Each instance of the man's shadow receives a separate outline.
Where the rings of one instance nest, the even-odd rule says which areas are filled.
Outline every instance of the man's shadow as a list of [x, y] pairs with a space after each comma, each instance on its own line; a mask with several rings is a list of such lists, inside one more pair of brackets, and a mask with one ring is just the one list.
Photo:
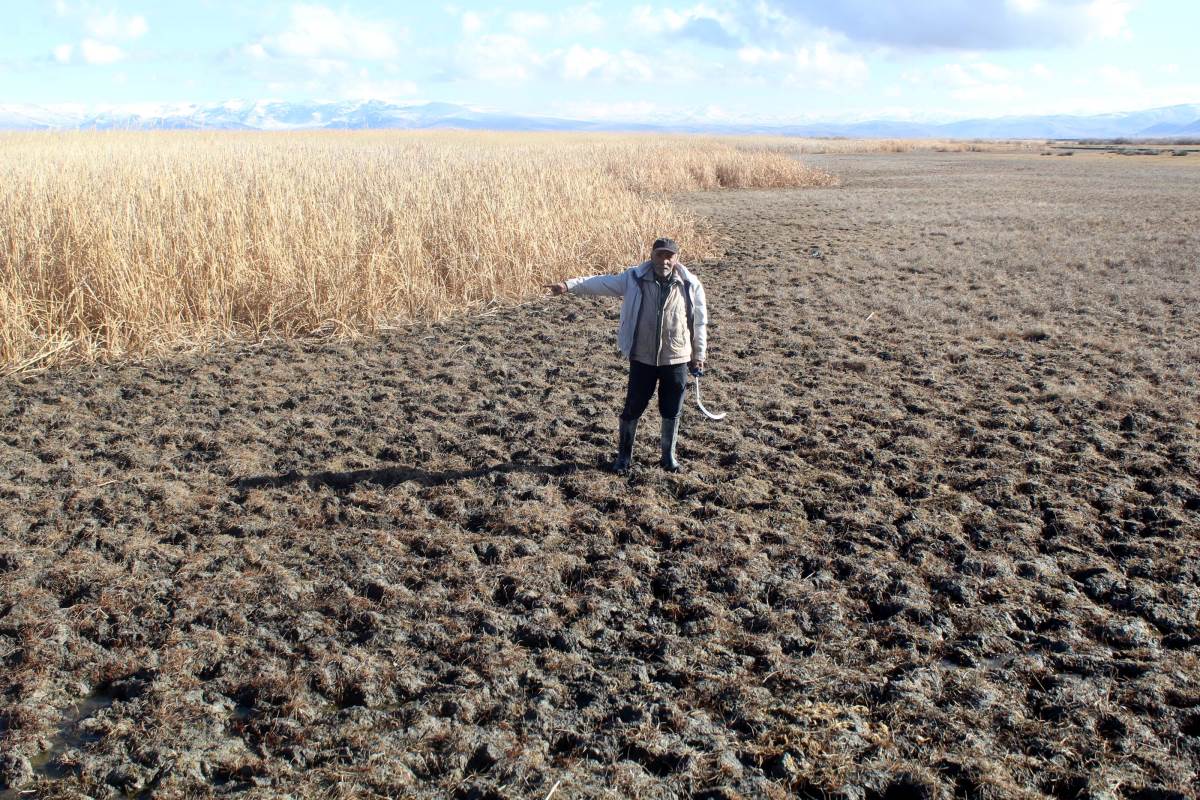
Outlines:
[[492, 475], [520, 473], [551, 476], [564, 476], [583, 469], [590, 469], [597, 465], [586, 465], [575, 462], [566, 462], [554, 465], [509, 462], [491, 466], [472, 469], [437, 472], [403, 467], [394, 467], [345, 471], [324, 471], [309, 473], [291, 471], [277, 475], [265, 475], [241, 478], [232, 481], [232, 486], [240, 490], [264, 488], [280, 488], [303, 483], [312, 488], [328, 487], [336, 491], [348, 491], [361, 484], [370, 484], [386, 489], [411, 481], [425, 487], [438, 486], [457, 481], [484, 477]]

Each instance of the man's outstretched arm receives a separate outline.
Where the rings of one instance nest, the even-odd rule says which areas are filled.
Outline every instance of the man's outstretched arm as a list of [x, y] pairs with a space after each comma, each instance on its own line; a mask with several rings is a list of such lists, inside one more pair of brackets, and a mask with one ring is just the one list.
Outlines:
[[568, 279], [567, 281], [545, 285], [552, 295], [560, 295], [569, 292], [584, 295], [621, 297], [625, 295], [627, 283], [624, 273], [618, 273]]

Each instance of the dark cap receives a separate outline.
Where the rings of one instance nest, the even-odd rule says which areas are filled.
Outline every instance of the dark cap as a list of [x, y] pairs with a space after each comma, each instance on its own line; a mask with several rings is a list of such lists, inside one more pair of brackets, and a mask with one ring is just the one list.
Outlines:
[[667, 250], [675, 254], [679, 253], [679, 247], [673, 239], [669, 238], [659, 238], [654, 241], [652, 248], [652, 252], [656, 252], [660, 250]]

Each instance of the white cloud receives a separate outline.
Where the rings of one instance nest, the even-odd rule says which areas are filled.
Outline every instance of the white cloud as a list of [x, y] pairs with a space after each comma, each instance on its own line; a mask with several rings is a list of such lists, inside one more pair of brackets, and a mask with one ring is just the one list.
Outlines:
[[[72, 23], [82, 26], [86, 36], [77, 44], [63, 43], [53, 48], [52, 52], [54, 60], [63, 64], [71, 63], [77, 55], [85, 63], [95, 65], [113, 64], [126, 58], [127, 54], [116, 42], [130, 41], [144, 36], [150, 28], [142, 15], [125, 16], [114, 12], [100, 13], [89, 3], [73, 5], [62, 0], [56, 0], [54, 7], [56, 16], [65, 19], [75, 18]], [[115, 76], [115, 79], [123, 80], [125, 76]]]
[[454, 52], [448, 77], [511, 84], [537, 80], [600, 81], [609, 83], [624, 82], [679, 82], [696, 78], [695, 74], [682, 58], [648, 59], [646, 54], [626, 49], [614, 51], [577, 44], [546, 51], [538, 50], [530, 40], [511, 34], [486, 34], [464, 40]]
[[792, 77], [794, 83], [814, 81], [825, 88], [842, 88], [861, 85], [867, 78], [869, 72], [866, 62], [858, 55], [839, 52], [827, 43], [821, 42], [814, 45], [800, 48], [796, 51]]
[[126, 57], [124, 51], [118, 46], [101, 42], [91, 39], [84, 39], [80, 45], [80, 52], [83, 59], [86, 63], [94, 65], [103, 65], [115, 63]]
[[508, 27], [515, 33], [526, 36], [538, 34], [549, 30], [552, 24], [550, 17], [546, 14], [519, 11], [510, 13], [507, 18]]
[[596, 11], [597, 3], [587, 3], [587, 4], [566, 9], [557, 16], [557, 30], [568, 35], [589, 35], [596, 34], [604, 30], [606, 26], [605, 19]]
[[630, 13], [630, 33], [642, 37], [655, 37], [666, 34], [716, 47], [732, 49], [744, 44], [745, 34], [735, 16], [702, 3], [682, 10], [644, 6], [635, 7]]
[[405, 99], [416, 95], [416, 85], [400, 77], [392, 62], [402, 57], [401, 44], [409, 35], [405, 29], [392, 21], [362, 18], [343, 10], [334, 11], [324, 5], [291, 6], [285, 29], [226, 52], [233, 65], [249, 74], [271, 92], [283, 95], [306, 94], [311, 97], [346, 99]]
[[864, 59], [855, 54], [841, 52], [827, 42], [818, 42], [787, 50], [752, 47], [741, 48], [737, 54], [740, 61], [752, 68], [751, 74], [767, 80], [778, 80], [786, 84], [799, 85], [814, 85], [823, 89], [853, 88], [862, 85], [868, 77], [869, 69]]
[[681, 11], [671, 8], [655, 8], [651, 6], [638, 6], [631, 10], [631, 22], [634, 31], [650, 35], [657, 35], [663, 33], [677, 33], [693, 19], [712, 18], [716, 12], [702, 4]]
[[[502, 29], [515, 35], [528, 36], [550, 35], [561, 41], [563, 37], [589, 36], [601, 32], [606, 26], [605, 20], [597, 11], [597, 3], [588, 3], [583, 5], [570, 7], [556, 13], [551, 13], [517, 10], [509, 12], [503, 16]], [[460, 14], [460, 22], [463, 32], [468, 35], [480, 34], [490, 21], [496, 18], [497, 14], [482, 14], [471, 11], [462, 12], [451, 6], [452, 13]]]
[[608, 52], [598, 48], [585, 48], [574, 44], [562, 57], [562, 64], [563, 76], [570, 80], [580, 80], [585, 79], [595, 72], [603, 68], [611, 62], [612, 58]]
[[148, 30], [148, 25], [144, 17], [138, 15], [130, 17], [123, 17], [114, 12], [110, 12], [106, 14], [93, 14], [86, 20], [86, 28], [93, 38], [107, 41], [120, 40], [132, 40], [143, 36]]
[[624, 121], [642, 121], [660, 116], [665, 112], [661, 104], [642, 101], [609, 103], [593, 102], [568, 103], [559, 107], [559, 113], [572, 118], [583, 119], [599, 119], [609, 121], [617, 120]]
[[504, 83], [523, 82], [532, 78], [544, 65], [546, 58], [537, 52], [524, 37], [507, 34], [486, 34], [468, 39], [459, 45], [454, 54], [455, 72], [460, 75], [480, 80]]
[[418, 90], [417, 86], [414, 82], [405, 80], [380, 80], [372, 79], [367, 71], [360, 71], [356, 78], [349, 80], [341, 89], [340, 96], [346, 99], [355, 100], [368, 100], [372, 99], [392, 101], [411, 100], [417, 96]]
[[[796, 21], [837, 32], [854, 41], [875, 43], [902, 49], [995, 50], [1065, 45], [1091, 38], [1108, 38], [1127, 35], [1126, 18], [1138, 0], [909, 0], [903, 3], [880, 3], [875, 0], [842, 0], [832, 3], [822, 0], [773, 0], [773, 5]], [[740, 6], [747, 15], [754, 12], [755, 0], [739, 0]]]
[[1133, 8], [1134, 3], [1123, 0], [1092, 0], [1085, 9], [1086, 18], [1090, 21], [1089, 32], [1092, 36], [1100, 38], [1115, 38], [1121, 36], [1128, 36], [1129, 32], [1126, 25], [1126, 18]]
[[973, 66], [980, 77], [986, 81], [999, 81], [1012, 79], [1013, 75], [1009, 69], [998, 65], [986, 62], [976, 62]]
[[669, 59], [659, 64], [647, 58], [645, 54], [626, 49], [612, 52], [597, 48], [583, 48], [577, 45], [564, 51], [560, 50], [551, 53], [548, 67], [569, 80], [581, 80], [593, 78], [609, 82], [623, 82], [648, 83], [657, 81], [670, 83], [684, 81], [694, 77], [687, 65], [676, 59]]
[[464, 32], [468, 34], [474, 34], [479, 32], [483, 27], [483, 19], [480, 14], [473, 12], [464, 12], [461, 17], [461, 25]]
[[958, 62], [945, 64], [926, 70], [915, 70], [904, 73], [902, 77], [912, 84], [928, 85], [948, 90], [963, 89], [973, 89], [1007, 83], [1019, 82], [1029, 76], [1036, 77], [1047, 77], [1051, 74], [1044, 66], [1039, 64], [1029, 68], [1027, 75], [999, 65], [979, 60], [962, 63]]
[[[471, 19], [468, 32], [449, 55], [444, 79], [469, 79], [510, 84], [536, 80], [674, 85], [693, 82], [728, 83], [750, 79], [760, 82], [840, 90], [860, 86], [870, 73], [864, 57], [839, 47], [836, 37], [810, 37], [807, 43], [784, 46], [756, 44], [735, 49], [741, 29], [726, 12], [701, 3], [684, 9], [653, 9], [645, 5], [632, 10], [627, 20], [638, 35], [630, 40], [635, 46], [617, 50], [582, 41], [561, 43], [563, 38], [546, 32], [565, 30], [567, 18], [588, 29], [596, 26], [594, 6], [577, 6], [560, 15], [515, 12], [501, 18], [470, 16], [453, 7], [446, 9], [460, 19]], [[728, 58], [715, 57], [693, 47], [694, 40], [732, 51]], [[764, 21], [776, 19], [764, 9]], [[653, 50], [646, 50], [645, 41], [653, 42]], [[503, 26], [498, 32], [492, 24]]]
[[740, 49], [737, 54], [739, 59], [745, 63], [756, 66], [764, 64], [777, 64], [785, 60], [787, 57], [781, 50], [769, 50], [758, 47], [748, 46]]
[[294, 58], [311, 59], [344, 58], [354, 60], [385, 60], [397, 57], [400, 53], [399, 42], [407, 36], [406, 31], [388, 22], [360, 19], [344, 11], [338, 12], [321, 5], [297, 5], [292, 7], [289, 27], [281, 33], [265, 37], [257, 44], [269, 55]]
[[991, 104], [992, 106], [1007, 105], [1024, 99], [1027, 95], [1026, 91], [1022, 86], [1014, 84], [994, 83], [996, 84], [978, 84], [953, 90], [948, 94], [952, 99], [964, 103], [973, 103]]
[[351, 66], [345, 61], [337, 59], [319, 58], [309, 58], [304, 61], [305, 67], [313, 74], [318, 77], [326, 77], [346, 74], [351, 70]]
[[[1023, 69], [1011, 68], [980, 60], [944, 64], [930, 69], [909, 71], [902, 75], [903, 79], [911, 84], [933, 88], [943, 96], [964, 104], [974, 104], [971, 108], [988, 109], [978, 113], [992, 113], [999, 108], [1009, 107], [1019, 101], [1036, 99], [1054, 76], [1054, 72], [1039, 62]], [[1063, 107], [1050, 105], [1044, 113], [1061, 112]]]
[[1143, 83], [1140, 75], [1132, 70], [1126, 70], [1110, 65], [1106, 65], [1099, 68], [1096, 73], [1104, 85], [1109, 86], [1114, 90], [1128, 92], [1140, 89]]

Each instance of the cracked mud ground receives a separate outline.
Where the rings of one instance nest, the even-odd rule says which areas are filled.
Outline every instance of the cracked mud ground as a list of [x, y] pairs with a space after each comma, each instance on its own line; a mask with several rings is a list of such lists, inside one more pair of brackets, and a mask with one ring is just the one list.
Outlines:
[[698, 265], [713, 307], [706, 405], [730, 416], [717, 424], [685, 411], [678, 477], [653, 466], [657, 412], [647, 411], [631, 479], [607, 474], [625, 375], [614, 346], [617, 302], [573, 296], [348, 342], [272, 343], [123, 366], [68, 369], [8, 379], [0, 388], [0, 784], [44, 797], [235, 796], [589, 797], [1108, 798], [1127, 800], [1194, 798], [1200, 752], [1200, 450], [1196, 430], [1200, 351], [1200, 171], [1176, 162], [949, 153], [820, 158], [844, 179], [840, 189], [719, 192], [681, 199], [729, 239], [723, 260]]

